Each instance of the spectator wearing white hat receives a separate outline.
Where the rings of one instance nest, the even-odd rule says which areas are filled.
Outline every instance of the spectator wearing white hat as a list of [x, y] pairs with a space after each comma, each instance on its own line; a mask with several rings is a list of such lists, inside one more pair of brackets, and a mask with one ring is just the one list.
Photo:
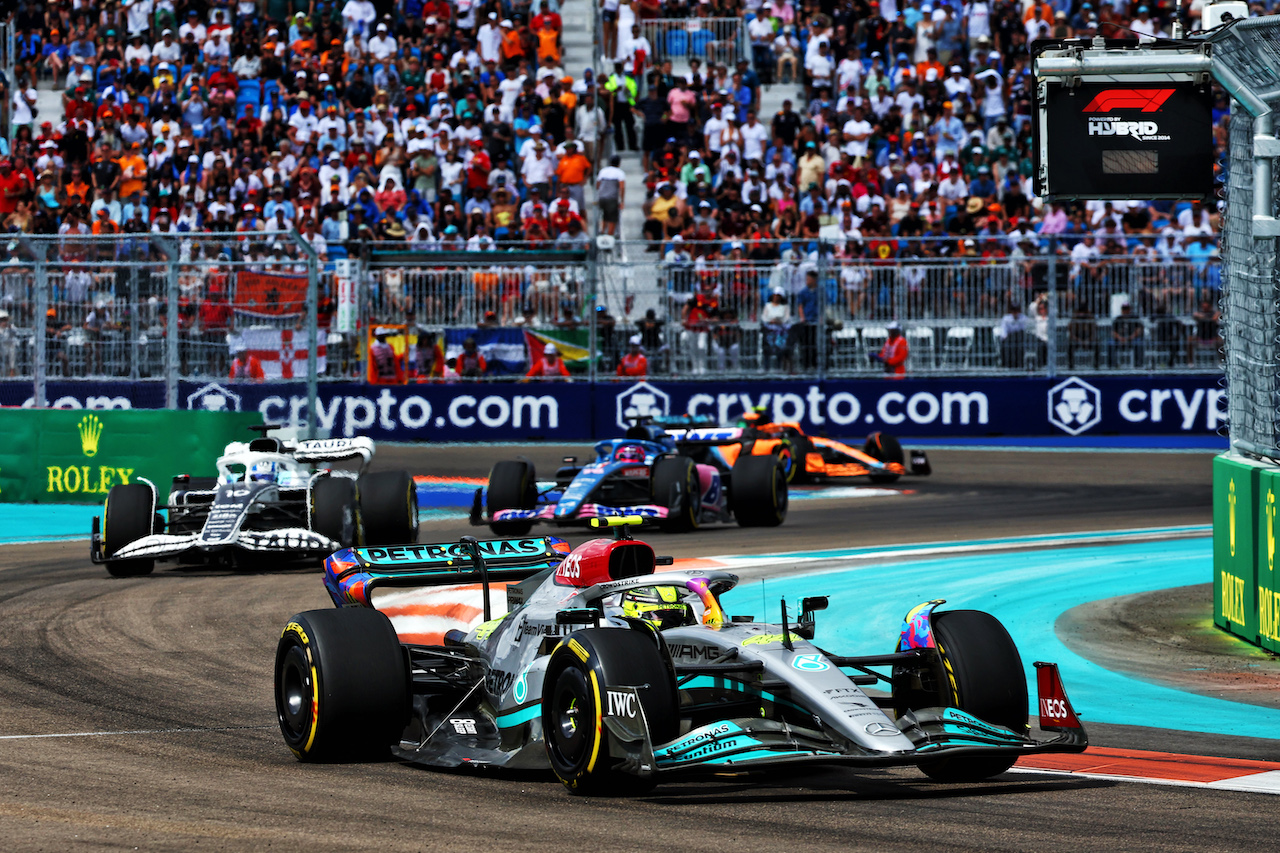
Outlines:
[[642, 349], [642, 338], [640, 334], [630, 336], [628, 352], [623, 354], [619, 362], [616, 373], [620, 377], [643, 378], [647, 376], [648, 370], [648, 361]]
[[879, 352], [869, 354], [870, 361], [883, 364], [887, 378], [896, 379], [906, 378], [906, 363], [909, 357], [909, 346], [906, 339], [902, 334], [901, 326], [896, 320], [885, 325], [889, 336]]
[[554, 343], [547, 343], [544, 348], [542, 357], [534, 360], [522, 381], [527, 382], [533, 380], [547, 381], [570, 380], [570, 374]]

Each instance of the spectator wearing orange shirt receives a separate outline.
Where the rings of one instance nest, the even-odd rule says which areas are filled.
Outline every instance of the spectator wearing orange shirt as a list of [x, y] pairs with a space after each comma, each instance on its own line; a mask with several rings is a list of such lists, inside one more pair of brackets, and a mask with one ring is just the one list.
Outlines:
[[641, 349], [641, 335], [632, 335], [629, 341], [629, 350], [621, 357], [617, 369], [617, 375], [621, 377], [633, 377], [642, 378], [647, 376], [647, 359]]
[[550, 57], [557, 66], [561, 61], [560, 34], [549, 19], [544, 18], [541, 23], [541, 27], [536, 30], [537, 46], [537, 57], [540, 62]]
[[900, 379], [905, 378], [906, 370], [905, 364], [909, 355], [909, 349], [906, 339], [902, 336], [901, 325], [896, 322], [890, 322], [887, 326], [888, 338], [878, 353], [869, 354], [871, 360], [883, 364], [887, 377], [893, 379]]
[[236, 380], [259, 382], [265, 380], [265, 374], [258, 358], [249, 353], [243, 344], [235, 344], [233, 348], [233, 358], [229, 372], [229, 379]]
[[147, 167], [145, 159], [139, 154], [141, 146], [140, 142], [133, 142], [129, 151], [122, 156], [117, 162], [121, 170], [121, 180], [119, 198], [128, 199], [135, 193], [145, 195], [146, 189]]
[[580, 150], [577, 143], [573, 141], [567, 141], [565, 145], [566, 153], [561, 159], [556, 168], [556, 175], [561, 186], [569, 189], [570, 196], [576, 204], [579, 211], [585, 210], [585, 202], [584, 191], [586, 181], [591, 169], [591, 163]]
[[542, 358], [534, 361], [522, 382], [538, 379], [546, 381], [553, 381], [563, 379], [568, 380], [570, 376], [569, 372], [558, 352], [557, 346], [548, 342], [544, 349]]

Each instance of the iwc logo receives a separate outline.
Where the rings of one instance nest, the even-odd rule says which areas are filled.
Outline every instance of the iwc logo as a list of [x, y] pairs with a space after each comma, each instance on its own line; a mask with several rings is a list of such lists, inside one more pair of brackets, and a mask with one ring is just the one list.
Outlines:
[[1071, 435], [1078, 435], [1098, 425], [1101, 421], [1102, 402], [1100, 390], [1075, 376], [1053, 387], [1048, 393], [1048, 419], [1051, 424]]

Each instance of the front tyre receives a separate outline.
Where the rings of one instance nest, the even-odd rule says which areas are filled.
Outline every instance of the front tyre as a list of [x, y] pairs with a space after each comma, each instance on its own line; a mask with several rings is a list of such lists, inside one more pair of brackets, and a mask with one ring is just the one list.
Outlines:
[[303, 612], [294, 616], [285, 627], [278, 643], [275, 664], [275, 695], [279, 726], [287, 745], [299, 760], [312, 762], [342, 760], [372, 760], [386, 756], [389, 746], [397, 742], [409, 720], [410, 698], [407, 659], [388, 618], [378, 611], [360, 607]]
[[741, 456], [735, 463], [730, 474], [731, 500], [732, 510], [740, 527], [767, 527], [778, 526], [785, 520], [788, 506], [788, 488], [785, 475], [774, 456]]
[[[535, 508], [537, 501], [537, 488], [536, 473], [532, 464], [524, 461], [503, 461], [495, 463], [491, 470], [487, 495], [487, 506], [491, 519], [498, 510], [511, 509], [527, 510]], [[526, 520], [512, 521], [491, 521], [489, 527], [498, 536], [523, 536], [533, 528], [533, 522]]]
[[673, 674], [667, 665], [654, 632], [638, 629], [626, 630], [613, 628], [580, 630], [569, 636], [553, 651], [544, 682], [542, 721], [548, 759], [554, 772], [572, 793], [591, 796], [611, 796], [642, 793], [652, 788], [653, 781], [621, 771], [618, 758], [611, 754], [607, 727], [603, 724], [609, 687], [635, 687], [652, 744], [662, 744], [675, 738], [679, 732], [678, 700]]
[[[127, 545], [153, 533], [156, 516], [152, 489], [145, 483], [114, 485], [110, 490], [104, 506], [102, 533], [103, 553], [108, 559]], [[125, 559], [108, 561], [105, 568], [112, 577], [134, 577], [150, 574], [154, 568], [154, 559]]]
[[359, 501], [365, 536], [365, 544], [369, 546], [385, 546], [416, 543], [418, 538], [418, 502], [416, 485], [407, 470], [369, 473], [359, 478], [358, 485]]
[[[1028, 734], [1028, 694], [1024, 669], [1016, 646], [1003, 625], [989, 613], [968, 610], [938, 612], [932, 616], [932, 627], [945, 674], [940, 690], [941, 704], [953, 706], [984, 721], [1005, 727], [1022, 737]], [[917, 765], [925, 774], [939, 781], [950, 782], [978, 781], [1001, 774], [1012, 766], [1018, 756], [1011, 755], [942, 758]]]
[[[905, 454], [898, 440], [893, 436], [880, 432], [875, 432], [868, 436], [863, 448], [863, 452], [880, 462], [893, 463], [905, 465]], [[895, 473], [869, 474], [869, 480], [876, 484], [889, 484], [897, 481], [901, 475]]]
[[[699, 525], [699, 512], [701, 500], [701, 488], [695, 463], [691, 458], [680, 456], [666, 456], [658, 458], [653, 467], [651, 485], [651, 497], [655, 504], [668, 506], [669, 513], [667, 518], [661, 521], [660, 528], [665, 532], [687, 532], [696, 530]], [[679, 490], [679, 499], [672, 503], [671, 496], [675, 491]]]

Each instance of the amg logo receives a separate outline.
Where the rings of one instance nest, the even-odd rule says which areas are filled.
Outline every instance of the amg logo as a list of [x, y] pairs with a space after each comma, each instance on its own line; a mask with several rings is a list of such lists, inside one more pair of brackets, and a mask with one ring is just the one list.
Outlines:
[[668, 650], [673, 659], [700, 661], [710, 661], [720, 656], [721, 652], [717, 648], [687, 644], [674, 644], [668, 643]]
[[1114, 118], [1089, 118], [1088, 123], [1088, 136], [1129, 136], [1139, 140], [1144, 140], [1157, 136], [1160, 128], [1156, 122], [1148, 121], [1125, 121]]

